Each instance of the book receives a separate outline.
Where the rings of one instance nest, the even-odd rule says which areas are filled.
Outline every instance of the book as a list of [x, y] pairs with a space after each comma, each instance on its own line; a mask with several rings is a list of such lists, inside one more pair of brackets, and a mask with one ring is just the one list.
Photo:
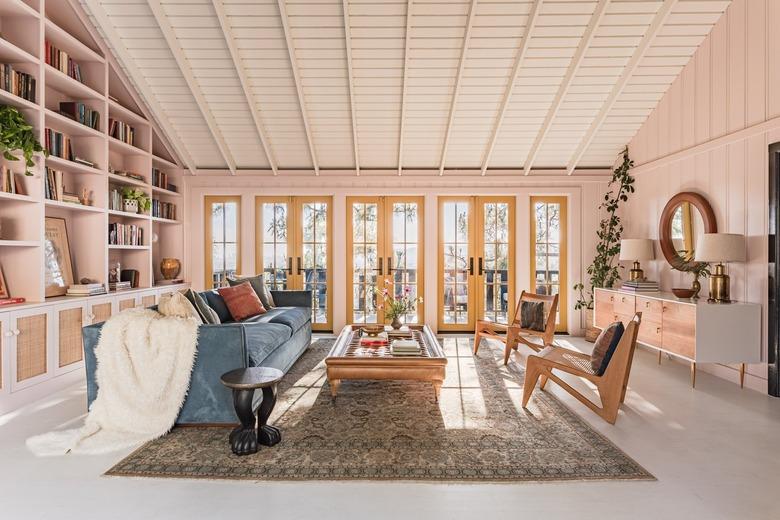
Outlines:
[[7, 64], [0, 64], [0, 88], [18, 97], [34, 103], [36, 102], [36, 79], [30, 74], [23, 72], [14, 69], [13, 65]]
[[56, 47], [47, 40], [45, 43], [45, 62], [54, 68], [76, 80], [82, 83], [84, 82], [79, 64], [70, 57], [67, 52], [61, 50]]
[[375, 336], [362, 336], [360, 339], [360, 346], [381, 346], [389, 344], [389, 340], [388, 336], [386, 332], [382, 332]]
[[26, 299], [22, 297], [11, 297], [7, 298], [0, 298], [0, 306], [18, 304], [23, 303], [27, 300]]
[[98, 129], [100, 122], [100, 114], [97, 110], [93, 110], [81, 102], [60, 102], [59, 107], [59, 112], [63, 115], [78, 122], [83, 125], [93, 129]]

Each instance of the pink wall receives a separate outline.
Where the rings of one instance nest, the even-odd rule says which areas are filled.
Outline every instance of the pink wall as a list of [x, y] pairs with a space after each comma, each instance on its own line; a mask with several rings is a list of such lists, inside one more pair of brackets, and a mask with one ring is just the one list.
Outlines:
[[[767, 207], [768, 145], [780, 139], [780, 33], [774, 29], [780, 25], [780, 3], [776, 0], [735, 0], [728, 9], [630, 143], [630, 152], [637, 165], [635, 169], [637, 196], [625, 211], [626, 236], [658, 238], [658, 222], [662, 209], [670, 197], [679, 191], [696, 191], [706, 196], [715, 210], [719, 231], [745, 234], [747, 238], [747, 263], [731, 265], [732, 297], [745, 301], [761, 303], [767, 308]], [[664, 289], [688, 284], [691, 277], [672, 270], [661, 258], [648, 266], [648, 274], [659, 280]], [[751, 386], [765, 390], [767, 373], [766, 364], [749, 367]], [[736, 381], [736, 370], [716, 366], [709, 370]], [[764, 360], [768, 348], [763, 345]]]

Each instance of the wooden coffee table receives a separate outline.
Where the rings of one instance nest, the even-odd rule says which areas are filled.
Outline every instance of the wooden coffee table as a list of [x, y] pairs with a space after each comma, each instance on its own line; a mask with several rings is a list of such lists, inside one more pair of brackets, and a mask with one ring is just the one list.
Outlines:
[[447, 360], [441, 347], [429, 326], [410, 326], [408, 335], [419, 342], [422, 347], [422, 354], [418, 356], [392, 356], [389, 346], [361, 346], [359, 342], [361, 325], [348, 325], [340, 333], [333, 347], [326, 358], [327, 374], [332, 396], [336, 397], [342, 380], [391, 380], [424, 381], [432, 383], [437, 402], [445, 376]]

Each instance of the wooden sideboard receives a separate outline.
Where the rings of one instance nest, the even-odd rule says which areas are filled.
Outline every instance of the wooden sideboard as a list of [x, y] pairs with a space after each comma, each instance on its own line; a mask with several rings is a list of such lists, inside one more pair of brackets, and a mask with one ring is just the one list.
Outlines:
[[736, 302], [725, 304], [708, 303], [704, 298], [697, 301], [679, 299], [672, 294], [663, 292], [637, 294], [608, 289], [595, 289], [594, 325], [602, 329], [614, 321], [621, 321], [625, 324], [638, 312], [642, 312], [642, 321], [638, 334], [638, 341], [643, 345], [657, 349], [660, 363], [663, 352], [689, 361], [691, 365], [691, 382], [695, 387], [696, 363], [740, 364], [740, 384], [744, 386], [744, 371], [746, 363], [759, 363], [761, 359], [761, 308], [759, 304]]

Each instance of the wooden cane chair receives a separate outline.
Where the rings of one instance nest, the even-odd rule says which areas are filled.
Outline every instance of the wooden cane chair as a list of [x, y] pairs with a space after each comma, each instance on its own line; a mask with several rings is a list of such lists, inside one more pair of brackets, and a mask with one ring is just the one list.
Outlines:
[[[538, 352], [546, 346], [552, 345], [555, 331], [558, 302], [558, 295], [542, 295], [523, 291], [517, 304], [512, 322], [508, 325], [482, 320], [478, 321], [475, 331], [474, 348], [474, 354], [477, 354], [482, 338], [495, 339], [505, 343], [504, 365], [507, 365], [512, 350], [517, 350], [519, 344], [521, 343]], [[543, 331], [522, 328], [520, 317], [522, 302], [543, 302], [545, 312], [545, 327]], [[533, 342], [526, 338], [530, 337], [540, 338], [543, 343]]]
[[[637, 332], [641, 322], [641, 313], [637, 313], [626, 328], [604, 373], [598, 376], [592, 368], [590, 355], [561, 347], [551, 346], [534, 355], [530, 355], [527, 360], [522, 405], [525, 409], [537, 382], [541, 377], [540, 388], [543, 391], [547, 381], [551, 379], [578, 400], [584, 404], [605, 420], [611, 424], [615, 423], [620, 405], [624, 402], [631, 366], [636, 345]], [[577, 376], [592, 382], [596, 387], [601, 403], [600, 407], [554, 374], [553, 369]]]

